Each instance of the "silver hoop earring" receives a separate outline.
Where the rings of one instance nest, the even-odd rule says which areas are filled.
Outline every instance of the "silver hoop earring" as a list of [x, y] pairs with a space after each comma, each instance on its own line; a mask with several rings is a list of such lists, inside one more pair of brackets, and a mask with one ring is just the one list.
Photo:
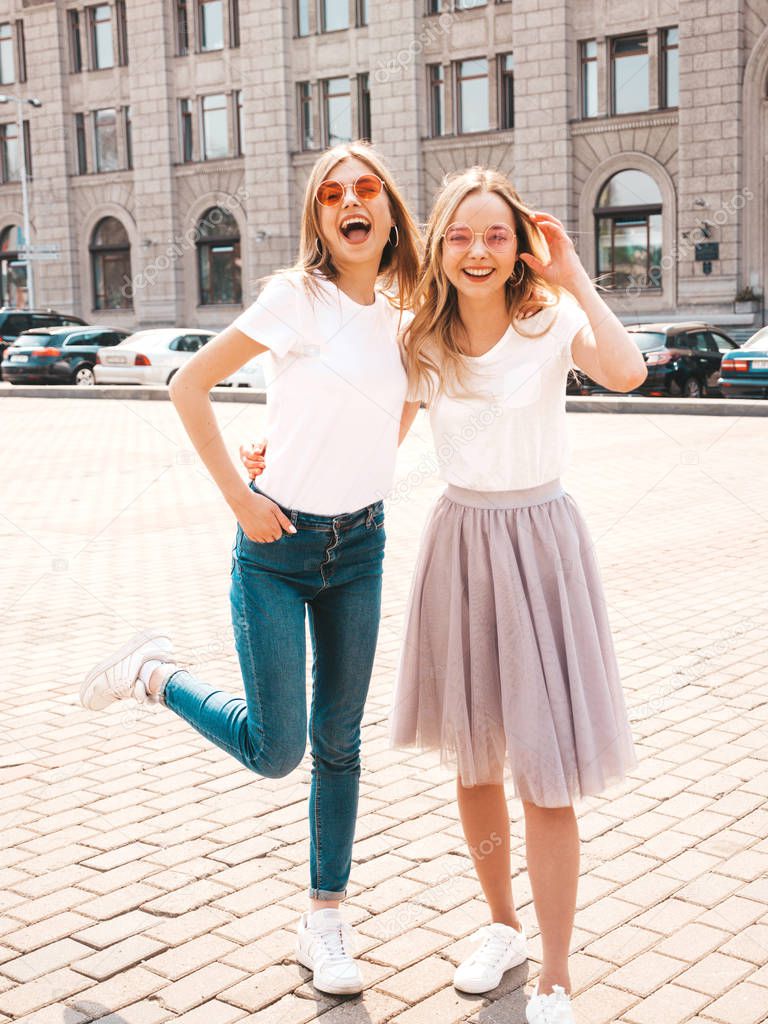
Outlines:
[[525, 264], [522, 260], [517, 260], [515, 265], [520, 264], [521, 269], [519, 277], [518, 276], [515, 280], [511, 275], [508, 279], [508, 283], [515, 286], [521, 283], [524, 276], [525, 270]]
[[[390, 231], [390, 236], [389, 241], [393, 248], [399, 246], [399, 231], [397, 225], [393, 225]], [[393, 230], [395, 233], [395, 239], [393, 243], [391, 236]]]

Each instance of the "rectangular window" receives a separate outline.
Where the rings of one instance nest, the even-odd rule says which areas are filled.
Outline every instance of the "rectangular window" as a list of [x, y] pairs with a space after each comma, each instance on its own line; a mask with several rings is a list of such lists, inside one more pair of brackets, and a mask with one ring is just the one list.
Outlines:
[[461, 134], [476, 132], [487, 131], [489, 127], [489, 97], [488, 60], [483, 58], [460, 61], [457, 66], [458, 129]]
[[119, 169], [117, 134], [117, 111], [113, 108], [106, 108], [94, 111], [94, 138], [95, 168], [97, 172], [107, 172]]
[[296, 0], [295, 8], [296, 14], [296, 27], [298, 36], [306, 36], [310, 34], [310, 0]]
[[176, 45], [176, 54], [180, 56], [185, 56], [189, 54], [189, 26], [187, 0], [176, 0], [175, 11]]
[[229, 44], [231, 48], [236, 48], [240, 46], [240, 31], [239, 8], [239, 0], [229, 0], [228, 12], [229, 16]]
[[181, 157], [182, 162], [192, 162], [194, 158], [193, 155], [193, 123], [192, 104], [189, 98], [179, 100]]
[[328, 32], [340, 30], [349, 28], [349, 4], [348, 0], [321, 0], [321, 32]]
[[304, 81], [297, 84], [299, 113], [299, 142], [301, 150], [310, 150], [314, 148], [314, 137], [312, 91], [312, 84], [308, 81]]
[[123, 124], [125, 143], [126, 168], [133, 169], [132, 136], [131, 106], [126, 106], [122, 108], [123, 112]]
[[370, 90], [370, 78], [369, 73], [361, 73], [358, 77], [358, 105], [359, 117], [358, 115], [359, 126], [358, 137], [364, 140], [371, 141], [371, 113]]
[[438, 14], [443, 11], [443, 5], [442, 0], [427, 0], [426, 5], [426, 11], [427, 15]]
[[88, 8], [90, 27], [91, 67], [95, 69], [110, 68], [114, 66], [114, 50], [111, 9], [109, 5], [104, 4]]
[[499, 129], [510, 129], [514, 127], [514, 64], [513, 53], [500, 55], [498, 59], [499, 76]]
[[349, 78], [342, 77], [323, 80], [324, 142], [326, 146], [352, 141], [351, 95]]
[[664, 30], [661, 34], [661, 73], [660, 106], [665, 107], [679, 107], [679, 31], [677, 27], [672, 27]]
[[87, 153], [85, 119], [84, 113], [75, 113], [75, 120], [76, 158], [77, 174], [87, 174], [88, 170], [87, 161]]
[[236, 156], [242, 156], [244, 151], [244, 117], [242, 91], [237, 89], [234, 94], [235, 110], [236, 142]]
[[581, 90], [581, 118], [588, 118], [597, 116], [598, 108], [598, 71], [597, 44], [596, 40], [581, 41], [580, 48], [581, 72], [580, 76]]
[[18, 73], [18, 78], [19, 82], [27, 82], [26, 50], [25, 45], [24, 24], [22, 20], [15, 21], [16, 43], [16, 49]]
[[0, 84], [10, 84], [15, 82], [15, 68], [13, 35], [12, 24], [3, 22], [0, 26]]
[[29, 121], [23, 121], [22, 125], [23, 133], [25, 164], [27, 176], [31, 178], [32, 176], [32, 154], [30, 130], [30, 126]]
[[3, 183], [20, 180], [20, 169], [18, 135], [16, 123], [0, 125], [0, 169]]
[[487, 5], [487, 0], [455, 0], [455, 10], [469, 10]]
[[202, 128], [203, 146], [202, 159], [207, 160], [225, 158], [229, 155], [227, 114], [227, 98], [225, 94], [213, 94], [202, 98]]
[[126, 66], [128, 63], [128, 43], [127, 26], [126, 7], [125, 0], [116, 0], [115, 7], [117, 31], [118, 66]]
[[83, 68], [81, 39], [79, 11], [75, 9], [69, 9], [67, 13], [70, 56], [70, 70], [74, 73], [81, 72]]
[[356, 0], [356, 25], [360, 27], [368, 25], [368, 4], [367, 0]]
[[199, 5], [198, 9], [199, 15], [198, 25], [199, 29], [200, 49], [204, 52], [223, 49], [224, 41], [223, 0], [198, 0]]
[[445, 84], [444, 67], [440, 64], [430, 64], [428, 68], [429, 94], [429, 114], [430, 118], [429, 133], [431, 137], [437, 137], [446, 133], [445, 109]]
[[612, 112], [617, 115], [645, 110], [649, 109], [649, 64], [647, 35], [628, 36], [611, 40], [612, 72]]

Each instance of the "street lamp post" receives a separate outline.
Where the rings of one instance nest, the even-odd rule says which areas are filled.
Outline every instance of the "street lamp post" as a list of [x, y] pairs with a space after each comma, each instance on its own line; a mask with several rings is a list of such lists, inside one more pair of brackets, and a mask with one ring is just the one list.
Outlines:
[[17, 137], [19, 141], [20, 153], [20, 177], [22, 193], [25, 253], [24, 259], [26, 271], [27, 293], [27, 300], [29, 308], [35, 308], [34, 278], [33, 265], [30, 259], [31, 236], [27, 175], [26, 171], [27, 165], [26, 143], [23, 127], [23, 104], [27, 103], [38, 109], [43, 103], [37, 98], [23, 98], [9, 94], [0, 94], [0, 104], [15, 102], [17, 106]]

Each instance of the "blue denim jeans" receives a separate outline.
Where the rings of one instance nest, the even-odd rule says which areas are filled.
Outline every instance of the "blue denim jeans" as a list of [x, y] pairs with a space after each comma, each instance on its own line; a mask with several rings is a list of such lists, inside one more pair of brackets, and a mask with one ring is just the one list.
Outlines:
[[383, 504], [379, 501], [355, 512], [328, 517], [282, 508], [298, 531], [267, 543], [252, 542], [238, 525], [232, 555], [230, 597], [232, 621], [246, 698], [212, 687], [180, 669], [168, 677], [163, 701], [203, 735], [254, 772], [269, 778], [283, 778], [300, 764], [306, 748], [307, 728], [305, 616], [308, 612], [313, 656], [313, 689], [309, 721], [312, 768], [309, 808], [310, 856], [310, 896], [316, 899], [342, 899], [346, 894], [357, 814], [360, 770], [360, 727], [371, 676], [380, 618], [382, 568], [385, 540]]

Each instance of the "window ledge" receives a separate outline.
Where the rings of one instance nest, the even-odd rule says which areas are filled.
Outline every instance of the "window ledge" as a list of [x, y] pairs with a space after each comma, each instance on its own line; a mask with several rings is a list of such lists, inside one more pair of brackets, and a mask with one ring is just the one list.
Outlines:
[[677, 124], [679, 119], [679, 113], [678, 108], [657, 108], [649, 111], [643, 111], [631, 114], [611, 115], [602, 115], [591, 118], [581, 118], [573, 119], [569, 122], [572, 135], [583, 135], [602, 132], [617, 131], [627, 128], [639, 128]]

